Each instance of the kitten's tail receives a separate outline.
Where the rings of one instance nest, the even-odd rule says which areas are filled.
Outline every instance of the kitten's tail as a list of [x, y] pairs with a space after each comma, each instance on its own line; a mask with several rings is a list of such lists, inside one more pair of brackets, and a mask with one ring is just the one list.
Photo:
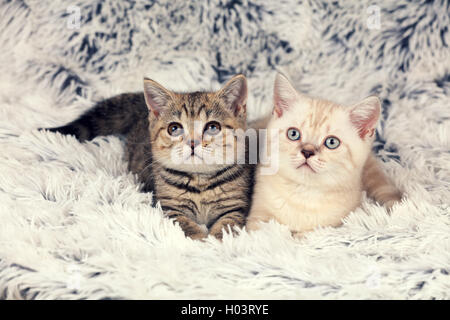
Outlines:
[[365, 164], [362, 177], [364, 190], [366, 191], [368, 196], [372, 198], [384, 206], [389, 209], [396, 203], [401, 201], [402, 195], [401, 191], [393, 184], [391, 180], [387, 177], [378, 163], [377, 160], [373, 154], [371, 154]]
[[[148, 110], [145, 103], [144, 93], [125, 93], [99, 102], [92, 108], [79, 117], [79, 118], [64, 126], [45, 129], [54, 132], [59, 132], [66, 135], [74, 135], [80, 141], [91, 140], [97, 136], [101, 136], [113, 134], [127, 134], [135, 123], [140, 119], [148, 116]], [[44, 130], [42, 128], [38, 130]]]

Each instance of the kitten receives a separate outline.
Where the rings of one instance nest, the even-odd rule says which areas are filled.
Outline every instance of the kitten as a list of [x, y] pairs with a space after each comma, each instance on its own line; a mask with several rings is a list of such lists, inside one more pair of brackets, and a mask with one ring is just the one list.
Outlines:
[[244, 161], [205, 161], [223, 153], [235, 156], [238, 146], [232, 133], [236, 129], [246, 129], [246, 112], [247, 84], [244, 75], [236, 75], [219, 92], [174, 93], [152, 80], [144, 78], [144, 92], [123, 94], [100, 102], [76, 120], [65, 126], [49, 129], [50, 131], [75, 135], [79, 141], [90, 140], [99, 135], [120, 134], [126, 135], [126, 142], [129, 170], [136, 174], [143, 185], [143, 191], [153, 192], [156, 200], [160, 202], [166, 216], [177, 221], [187, 236], [193, 239], [201, 239], [209, 234], [220, 239], [223, 235], [223, 230], [234, 226], [243, 227], [250, 207], [255, 165], [239, 164]]
[[256, 174], [256, 181], [252, 207], [248, 218], [247, 229], [252, 230], [257, 229], [261, 221], [265, 222], [273, 219], [288, 226], [295, 234], [309, 231], [319, 226], [337, 226], [341, 224], [344, 217], [360, 205], [363, 188], [369, 195], [388, 207], [401, 199], [401, 194], [381, 171], [371, 151], [375, 130], [380, 116], [381, 106], [378, 98], [372, 96], [351, 107], [345, 107], [329, 101], [308, 97], [297, 92], [285, 77], [278, 73], [274, 88], [274, 110], [267, 126], [267, 141], [269, 146], [273, 143], [278, 143], [279, 147], [278, 155], [273, 155], [272, 161], [279, 160], [279, 170], [275, 175], [262, 175], [263, 165], [259, 165]]

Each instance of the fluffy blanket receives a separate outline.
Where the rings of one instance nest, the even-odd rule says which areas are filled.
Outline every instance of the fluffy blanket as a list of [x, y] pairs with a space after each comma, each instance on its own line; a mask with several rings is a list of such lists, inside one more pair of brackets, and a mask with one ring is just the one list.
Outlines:
[[[345, 298], [368, 299], [450, 299], [450, 40], [449, 1], [309, 1], [285, 0], [139, 1], [91, 0], [64, 1], [2, 0], [0, 8], [0, 297], [31, 299], [215, 299], [326, 299]], [[151, 206], [152, 195], [139, 192], [140, 184], [127, 170], [123, 141], [116, 137], [101, 137], [82, 145], [73, 138], [35, 130], [39, 127], [59, 125], [72, 120], [97, 101], [121, 92], [141, 90], [143, 75], [154, 79], [174, 90], [216, 89], [234, 73], [244, 73], [249, 79], [249, 118], [254, 119], [271, 109], [272, 87], [276, 69], [284, 71], [302, 92], [349, 104], [371, 94], [378, 94], [383, 102], [383, 119], [379, 128], [375, 150], [385, 169], [408, 197], [389, 214], [367, 198], [361, 207], [347, 217], [341, 228], [322, 228], [301, 239], [293, 239], [286, 227], [273, 222], [254, 234], [243, 231], [235, 238], [227, 237], [221, 242], [211, 238], [204, 242], [188, 240], [179, 227], [164, 217], [160, 208]]]

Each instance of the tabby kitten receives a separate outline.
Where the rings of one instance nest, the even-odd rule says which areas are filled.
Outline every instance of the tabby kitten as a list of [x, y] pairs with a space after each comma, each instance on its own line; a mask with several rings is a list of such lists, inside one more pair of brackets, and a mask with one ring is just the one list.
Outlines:
[[[90, 140], [99, 135], [120, 134], [126, 135], [129, 170], [136, 174], [142, 183], [144, 191], [152, 191], [156, 200], [160, 202], [166, 216], [177, 221], [187, 236], [193, 239], [201, 239], [209, 234], [220, 239], [223, 235], [223, 230], [235, 226], [243, 227], [250, 207], [254, 173], [254, 167], [237, 160], [236, 151], [239, 146], [232, 132], [236, 129], [246, 130], [246, 112], [247, 84], [244, 75], [236, 75], [219, 92], [174, 93], [152, 80], [144, 78], [144, 92], [123, 94], [100, 102], [76, 120], [65, 126], [49, 129], [50, 131], [75, 135], [79, 141]], [[232, 155], [232, 161], [205, 161], [223, 154]]]
[[260, 223], [273, 219], [288, 226], [291, 230], [300, 234], [320, 226], [337, 226], [341, 224], [344, 217], [360, 205], [363, 188], [369, 195], [388, 207], [401, 199], [401, 194], [383, 173], [371, 152], [375, 129], [379, 119], [381, 108], [379, 98], [371, 96], [351, 107], [345, 107], [329, 101], [308, 97], [298, 93], [284, 76], [278, 73], [274, 88], [274, 105], [273, 114], [267, 126], [268, 133], [267, 138], [268, 144], [277, 143], [279, 147], [278, 155], [272, 155], [272, 161], [279, 161], [279, 171], [273, 175], [262, 175], [263, 165], [258, 166], [252, 207], [248, 219], [247, 228], [251, 230], [259, 228]]

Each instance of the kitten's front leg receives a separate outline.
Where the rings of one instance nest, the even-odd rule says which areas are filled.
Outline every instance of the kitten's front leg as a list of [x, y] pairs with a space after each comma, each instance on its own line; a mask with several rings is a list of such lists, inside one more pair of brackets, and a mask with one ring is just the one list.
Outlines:
[[221, 217], [213, 224], [210, 228], [209, 234], [212, 235], [218, 239], [223, 239], [223, 229], [228, 230], [228, 226], [229, 226], [234, 235], [235, 231], [233, 229], [234, 225], [242, 228], [245, 225], [246, 217], [244, 214], [239, 211], [233, 211]]
[[168, 211], [164, 214], [168, 217], [179, 223], [180, 227], [184, 231], [185, 235], [189, 237], [194, 240], [199, 240], [204, 238], [207, 236], [207, 232], [202, 228], [193, 220], [179, 212], [175, 211]]

